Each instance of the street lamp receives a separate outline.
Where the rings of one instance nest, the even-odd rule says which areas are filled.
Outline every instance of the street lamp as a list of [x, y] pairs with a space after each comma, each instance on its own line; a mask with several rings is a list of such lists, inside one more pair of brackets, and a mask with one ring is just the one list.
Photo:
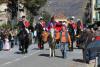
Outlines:
[[17, 18], [19, 18], [19, 0], [18, 1], [17, 7], [18, 6]]
[[18, 7], [17, 18], [19, 18], [23, 16], [24, 14], [24, 7], [23, 2], [24, 4], [23, 0], [19, 1], [21, 0], [18, 0]]

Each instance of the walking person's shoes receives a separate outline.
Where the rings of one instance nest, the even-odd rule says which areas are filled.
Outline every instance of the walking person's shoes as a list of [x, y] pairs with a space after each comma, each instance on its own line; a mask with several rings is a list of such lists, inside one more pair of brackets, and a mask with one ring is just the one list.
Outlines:
[[11, 49], [2, 49], [5, 51], [9, 51]]
[[26, 53], [28, 53], [27, 49], [25, 52]]
[[22, 54], [25, 54], [24, 50], [23, 52], [22, 50]]
[[66, 59], [68, 57], [62, 56], [63, 59]]
[[69, 48], [69, 51], [73, 51], [73, 48]]
[[20, 51], [22, 51], [22, 48], [19, 48]]

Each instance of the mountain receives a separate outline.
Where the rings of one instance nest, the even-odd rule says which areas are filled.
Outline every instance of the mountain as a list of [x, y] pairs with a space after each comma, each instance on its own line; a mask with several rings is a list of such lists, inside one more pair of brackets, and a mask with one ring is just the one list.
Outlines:
[[43, 10], [47, 11], [52, 15], [56, 14], [61, 13], [63, 12], [65, 15], [66, 16], [74, 16], [80, 18], [82, 18], [84, 10], [84, 8], [86, 0], [48, 0], [47, 4], [42, 8], [41, 7], [42, 12]]

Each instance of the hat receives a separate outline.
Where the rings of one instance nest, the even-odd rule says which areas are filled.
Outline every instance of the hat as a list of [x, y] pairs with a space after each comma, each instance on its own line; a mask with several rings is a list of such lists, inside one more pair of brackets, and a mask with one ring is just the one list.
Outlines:
[[72, 16], [72, 20], [73, 19], [76, 17]]
[[43, 20], [43, 17], [39, 17], [39, 20]]
[[66, 23], [64, 22], [61, 24], [66, 25]]
[[80, 19], [77, 19], [77, 21], [80, 21]]

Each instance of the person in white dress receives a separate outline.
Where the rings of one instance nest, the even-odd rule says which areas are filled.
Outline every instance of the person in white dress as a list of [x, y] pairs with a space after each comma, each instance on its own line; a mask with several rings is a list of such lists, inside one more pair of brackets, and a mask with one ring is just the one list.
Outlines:
[[6, 51], [10, 50], [10, 45], [9, 40], [7, 35], [5, 38], [4, 47], [2, 48]]

